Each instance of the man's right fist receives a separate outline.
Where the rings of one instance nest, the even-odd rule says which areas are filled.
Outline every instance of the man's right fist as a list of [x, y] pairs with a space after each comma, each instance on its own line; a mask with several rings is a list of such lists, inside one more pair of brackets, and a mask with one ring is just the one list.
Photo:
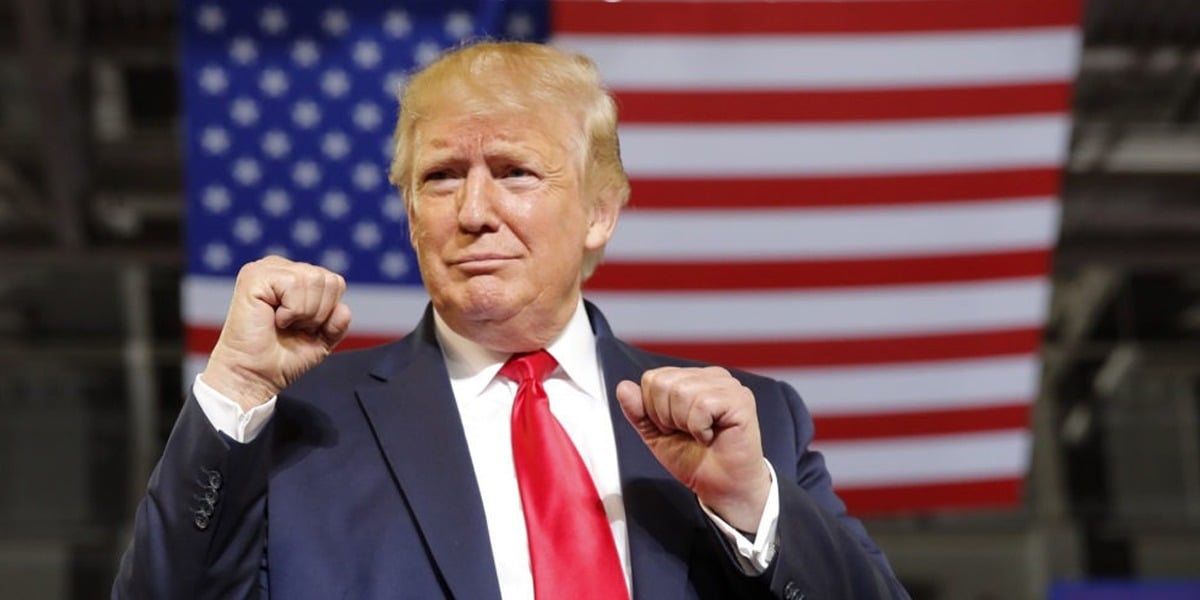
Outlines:
[[346, 288], [345, 280], [339, 275], [320, 267], [272, 256], [245, 265], [239, 271], [227, 317], [202, 377], [205, 383], [248, 410], [264, 403], [304, 373], [321, 362], [347, 334], [351, 319], [351, 310], [340, 301]]

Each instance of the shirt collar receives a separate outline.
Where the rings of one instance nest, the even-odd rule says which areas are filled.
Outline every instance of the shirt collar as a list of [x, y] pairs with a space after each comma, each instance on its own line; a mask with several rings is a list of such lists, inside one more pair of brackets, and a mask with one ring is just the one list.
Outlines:
[[[581, 298], [572, 316], [559, 336], [545, 348], [561, 366], [550, 377], [564, 377], [587, 395], [601, 399], [605, 398], [596, 353], [595, 337]], [[493, 351], [453, 331], [435, 310], [435, 333], [441, 347], [449, 375], [458, 390], [466, 393], [469, 398], [478, 397], [495, 378], [498, 372], [510, 355]]]

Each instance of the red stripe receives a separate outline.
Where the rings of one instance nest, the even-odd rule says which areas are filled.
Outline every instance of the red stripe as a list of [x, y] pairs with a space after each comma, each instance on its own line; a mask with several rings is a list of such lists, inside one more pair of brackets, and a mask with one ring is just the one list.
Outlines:
[[[217, 342], [220, 332], [219, 327], [196, 326], [188, 325], [185, 330], [185, 344], [187, 352], [194, 354], [208, 355]], [[350, 334], [334, 351], [340, 351], [370, 348], [394, 341], [402, 336], [401, 334], [391, 335], [358, 335]]]
[[1018, 506], [1022, 502], [1023, 480], [1019, 478], [1001, 478], [996, 479], [902, 486], [838, 488], [837, 493], [846, 503], [851, 513], [858, 516], [908, 512], [926, 512], [937, 509], [949, 508], [958, 509], [1009, 508]]
[[972, 432], [1024, 429], [1029, 425], [1031, 407], [1029, 401], [1018, 404], [915, 412], [876, 412], [860, 415], [816, 416], [816, 439], [820, 441], [849, 440]]
[[730, 209], [859, 206], [955, 202], [1058, 195], [1061, 176], [1061, 167], [1032, 168], [955, 173], [940, 173], [838, 177], [691, 179], [633, 179], [630, 205], [631, 209], [656, 208]]
[[1071, 87], [1067, 82], [1035, 84], [900, 90], [884, 90], [696, 92], [655, 91], [651, 92], [618, 92], [617, 97], [622, 123], [688, 123], [805, 122], [832, 122], [940, 118], [952, 118], [1065, 112], [1069, 108]]
[[803, 289], [959, 282], [1046, 275], [1049, 271], [1051, 252], [1047, 249], [1006, 252], [922, 257], [795, 261], [755, 261], [708, 263], [653, 262], [648, 263], [606, 262], [587, 283], [587, 289], [617, 291], [696, 291], [766, 289]]
[[975, 331], [960, 333], [869, 338], [790, 341], [720, 342], [638, 342], [634, 344], [649, 351], [723, 365], [745, 368], [795, 367], [879, 364], [955, 359], [1032, 353], [1038, 350], [1041, 337], [1040, 327], [995, 331]]
[[[801, 367], [878, 364], [956, 359], [1032, 353], [1037, 351], [1041, 338], [1041, 328], [1026, 328], [1009, 330], [874, 338], [791, 341], [723, 342], [635, 342], [637, 346], [653, 352], [742, 368]], [[219, 327], [188, 326], [185, 333], [187, 352], [207, 355], [218, 340]], [[391, 335], [351, 335], [338, 346], [338, 351], [373, 347], [396, 340], [401, 334]]]
[[762, 2], [749, 7], [740, 2], [686, 2], [666, 1], [588, 2], [561, 0], [552, 4], [552, 30], [557, 33], [582, 34], [726, 34], [870, 33], [981, 30], [1078, 25], [1081, 15], [1081, 2], [1077, 0], [978, 0], [969, 2], [936, 0], [829, 2]]

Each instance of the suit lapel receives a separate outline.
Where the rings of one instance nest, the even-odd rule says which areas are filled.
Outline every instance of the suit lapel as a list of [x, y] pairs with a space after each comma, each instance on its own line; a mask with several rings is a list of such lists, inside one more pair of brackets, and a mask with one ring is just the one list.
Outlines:
[[689, 598], [688, 563], [695, 534], [702, 522], [703, 516], [691, 492], [677, 482], [656, 459], [624, 416], [616, 398], [616, 385], [626, 379], [638, 382], [646, 370], [660, 366], [640, 359], [631, 352], [631, 348], [615, 338], [603, 317], [595, 307], [588, 302], [587, 307], [597, 341], [597, 351], [602, 367], [616, 442], [628, 533], [634, 598], [661, 599]]
[[358, 399], [403, 496], [411, 509], [433, 557], [454, 597], [499, 599], [500, 595], [483, 507], [463, 429], [441, 353], [433, 333], [431, 312], [427, 310], [425, 317], [396, 354], [373, 370], [374, 380], [358, 388]]

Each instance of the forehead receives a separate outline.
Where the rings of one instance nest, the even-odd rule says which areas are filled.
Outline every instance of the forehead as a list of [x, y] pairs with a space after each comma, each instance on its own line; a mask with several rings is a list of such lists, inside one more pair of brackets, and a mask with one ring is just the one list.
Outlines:
[[419, 155], [430, 153], [434, 154], [483, 146], [488, 148], [517, 150], [526, 149], [540, 153], [559, 153], [570, 149], [575, 143], [575, 130], [562, 111], [550, 110], [538, 114], [530, 110], [508, 110], [484, 112], [447, 110], [443, 109], [427, 116], [416, 124], [415, 133], [416, 149]]

